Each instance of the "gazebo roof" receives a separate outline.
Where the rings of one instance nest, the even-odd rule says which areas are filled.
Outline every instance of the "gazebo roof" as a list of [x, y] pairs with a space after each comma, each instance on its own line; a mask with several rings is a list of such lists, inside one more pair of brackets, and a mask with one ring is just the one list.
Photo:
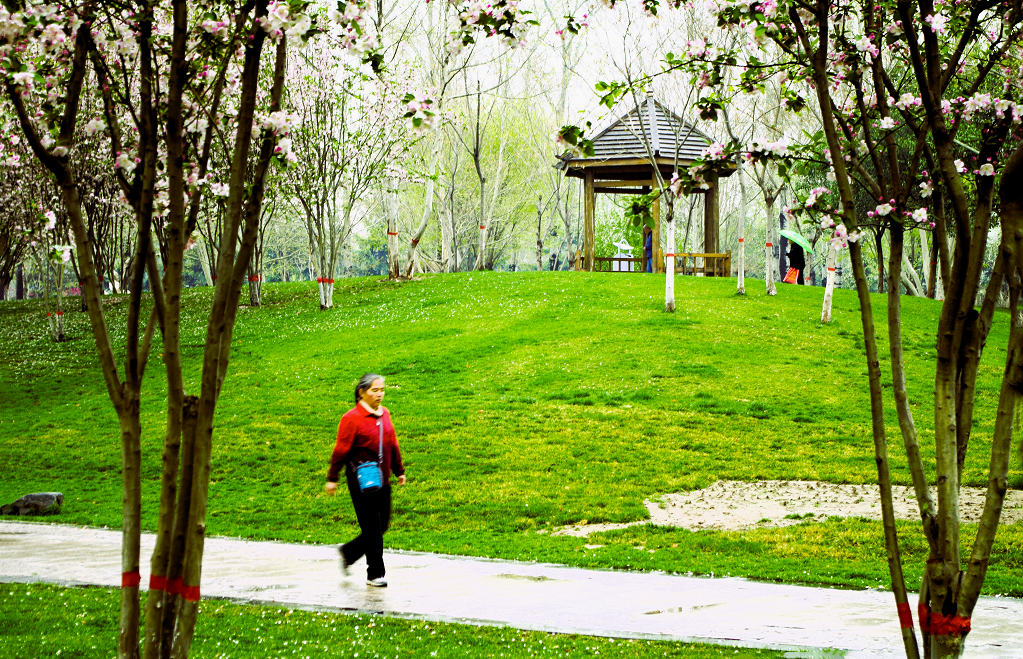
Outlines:
[[[582, 177], [587, 170], [593, 171], [596, 178], [613, 178], [624, 179], [650, 177], [651, 164], [646, 146], [647, 142], [664, 177], [670, 177], [675, 168], [687, 166], [700, 157], [713, 140], [649, 95], [639, 104], [611, 121], [593, 137], [594, 155], [590, 157], [577, 157], [569, 150], [559, 157], [558, 168], [565, 169], [567, 176]], [[731, 171], [721, 173], [727, 176]]]

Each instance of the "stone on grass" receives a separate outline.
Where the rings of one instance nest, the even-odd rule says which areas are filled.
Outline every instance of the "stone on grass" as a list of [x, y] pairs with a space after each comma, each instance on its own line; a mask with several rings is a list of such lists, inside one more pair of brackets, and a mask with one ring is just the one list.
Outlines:
[[63, 502], [63, 494], [59, 492], [45, 492], [28, 494], [9, 504], [0, 507], [0, 514], [7, 515], [47, 515], [59, 513]]

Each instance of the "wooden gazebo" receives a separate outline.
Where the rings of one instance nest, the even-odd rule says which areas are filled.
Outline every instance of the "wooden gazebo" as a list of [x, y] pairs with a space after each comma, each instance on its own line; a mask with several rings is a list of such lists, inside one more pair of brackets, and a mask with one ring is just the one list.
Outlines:
[[[584, 180], [584, 235], [582, 269], [593, 271], [594, 267], [594, 203], [596, 193], [623, 194], [646, 194], [657, 185], [654, 163], [665, 181], [670, 180], [674, 172], [690, 167], [711, 143], [711, 139], [675, 114], [652, 96], [648, 96], [638, 105], [614, 119], [593, 137], [594, 155], [590, 157], [578, 157], [569, 151], [561, 155], [557, 167], [565, 170], [566, 175]], [[735, 168], [726, 168], [707, 177], [710, 188], [704, 191], [704, 254], [692, 256], [703, 256], [705, 265], [710, 257], [724, 257], [719, 252], [718, 179], [732, 174]], [[664, 255], [661, 249], [661, 228], [659, 202], [651, 206], [654, 220], [653, 237], [653, 267], [656, 272], [664, 272]], [[707, 274], [730, 275], [727, 269], [705, 267]]]

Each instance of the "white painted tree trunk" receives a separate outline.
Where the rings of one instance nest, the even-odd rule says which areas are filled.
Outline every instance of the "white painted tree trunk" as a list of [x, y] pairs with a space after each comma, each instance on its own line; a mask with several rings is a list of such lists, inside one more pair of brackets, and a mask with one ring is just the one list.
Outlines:
[[830, 323], [832, 316], [832, 306], [833, 292], [835, 284], [835, 277], [837, 257], [837, 250], [835, 246], [829, 243], [829, 247], [826, 270], [827, 269], [825, 290], [821, 320], [822, 323]]
[[[667, 241], [665, 256], [665, 271], [666, 275], [665, 286], [665, 311], [669, 313], [673, 313], [676, 307], [675, 302], [675, 250], [676, 246], [675, 241], [675, 227], [669, 210], [665, 229]], [[659, 203], [658, 200], [653, 203]]]
[[333, 307], [333, 296], [334, 280], [330, 278], [322, 278], [318, 285], [321, 305], [321, 309], [325, 310]]
[[736, 255], [736, 267], [737, 287], [736, 292], [740, 295], [745, 295], [745, 284], [744, 280], [745, 262], [745, 216], [748, 200], [746, 186], [743, 178], [744, 174], [741, 164], [736, 173], [740, 188], [740, 200], [741, 206], [739, 214], [738, 237]]
[[[929, 288], [931, 273], [931, 262], [929, 245], [927, 233], [922, 227], [918, 231], [921, 247], [921, 261], [924, 271], [923, 282], [924, 296]], [[936, 266], [935, 273], [936, 275]]]
[[417, 247], [434, 213], [434, 208], [436, 181], [439, 171], [441, 140], [436, 140], [431, 153], [427, 170], [430, 173], [426, 180], [424, 195], [424, 204], [419, 224], [412, 236], [406, 258], [405, 277], [412, 277], [417, 264]]
[[397, 189], [398, 183], [393, 177], [384, 180], [379, 192], [381, 196], [386, 225], [386, 231], [387, 269], [389, 278], [394, 279], [398, 277], [400, 273], [397, 219], [399, 206]]
[[776, 262], [773, 253], [773, 247], [776, 243], [775, 225], [776, 221], [773, 215], [774, 204], [772, 203], [767, 205], [767, 219], [765, 229], [766, 234], [765, 251], [765, 277], [766, 295], [773, 296], [777, 294], [775, 275]]
[[[934, 277], [935, 279], [935, 300], [944, 300], [943, 280], [941, 275], [940, 264], [936, 264]], [[949, 253], [954, 253], [952, 245], [949, 245]], [[940, 255], [936, 253], [934, 259], [939, 259]], [[937, 250], [937, 246], [935, 246], [935, 250]]]
[[197, 251], [199, 261], [207, 286], [213, 286], [214, 284], [213, 275], [209, 261], [209, 256], [207, 250], [202, 247], [197, 247], [196, 251]]
[[441, 236], [440, 241], [441, 245], [441, 258], [440, 267], [441, 271], [447, 273], [453, 271], [454, 267], [453, 249], [454, 239], [454, 219], [452, 216], [449, 205], [445, 202], [441, 207], [439, 214]]
[[902, 260], [903, 264], [901, 277], [902, 282], [913, 296], [921, 297], [925, 294], [925, 289], [915, 268], [909, 260], [908, 254], [904, 251]]
[[476, 271], [485, 269], [486, 255], [486, 246], [487, 230], [486, 225], [481, 223], [479, 226], [479, 239], [477, 259], [475, 266]]

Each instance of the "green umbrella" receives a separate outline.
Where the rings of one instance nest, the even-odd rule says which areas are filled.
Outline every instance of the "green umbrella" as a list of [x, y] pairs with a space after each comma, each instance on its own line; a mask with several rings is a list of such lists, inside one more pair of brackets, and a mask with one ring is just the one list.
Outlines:
[[813, 252], [813, 248], [809, 241], [798, 232], [786, 229], [781, 229], [778, 234], [787, 238], [791, 241], [801, 246], [807, 252]]

